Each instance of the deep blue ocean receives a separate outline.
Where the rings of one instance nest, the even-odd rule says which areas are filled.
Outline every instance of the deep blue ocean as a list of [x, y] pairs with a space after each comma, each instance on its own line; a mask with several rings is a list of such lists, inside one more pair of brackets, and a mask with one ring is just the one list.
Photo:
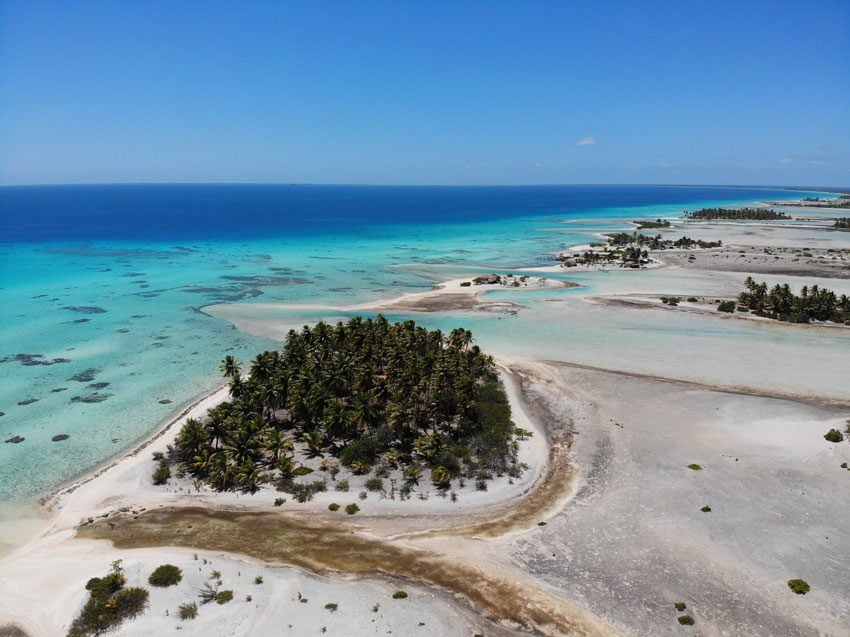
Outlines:
[[593, 216], [605, 210], [656, 205], [684, 205], [699, 202], [790, 198], [788, 191], [747, 188], [646, 186], [421, 187], [323, 186], [301, 185], [82, 185], [78, 186], [0, 187], [0, 238], [5, 242], [72, 241], [125, 241], [228, 240], [287, 236], [356, 235], [387, 224], [447, 224], [557, 215], [566, 217]]
[[[352, 305], [429, 287], [438, 277], [483, 269], [525, 267], [550, 262], [552, 252], [593, 240], [594, 231], [626, 228], [630, 219], [681, 215], [682, 209], [797, 198], [811, 193], [749, 188], [634, 186], [457, 187], [373, 187], [289, 185], [114, 185], [107, 186], [0, 187], [0, 440], [0, 503], [28, 501], [132, 446], [182, 405], [219, 384], [218, 363], [226, 353], [244, 360], [277, 343], [237, 331], [231, 324], [199, 311], [209, 304], [272, 302], [334, 306]], [[24, 442], [3, 442], [19, 435]], [[53, 442], [58, 433], [71, 437]]]

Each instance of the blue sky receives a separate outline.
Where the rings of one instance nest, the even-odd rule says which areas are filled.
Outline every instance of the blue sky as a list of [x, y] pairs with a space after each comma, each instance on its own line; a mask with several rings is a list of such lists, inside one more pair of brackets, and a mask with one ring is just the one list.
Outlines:
[[670, 183], [850, 185], [850, 5], [849, 1], [501, 2], [50, 2], [0, 2], [0, 183], [215, 182], [287, 182], [401, 184]]

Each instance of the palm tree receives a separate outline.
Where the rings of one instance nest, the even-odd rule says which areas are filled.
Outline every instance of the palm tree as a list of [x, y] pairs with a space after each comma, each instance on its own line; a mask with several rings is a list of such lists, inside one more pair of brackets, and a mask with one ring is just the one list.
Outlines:
[[225, 378], [230, 378], [236, 375], [240, 372], [240, 363], [231, 355], [226, 355], [220, 366], [220, 370]]

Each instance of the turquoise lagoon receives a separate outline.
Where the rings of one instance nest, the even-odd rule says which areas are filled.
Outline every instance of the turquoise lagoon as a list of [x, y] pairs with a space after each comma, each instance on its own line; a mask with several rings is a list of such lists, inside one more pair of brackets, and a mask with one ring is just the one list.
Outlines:
[[[554, 251], [593, 240], [594, 231], [624, 228], [631, 218], [678, 216], [684, 208], [803, 197], [799, 192], [721, 188], [615, 187], [543, 189], [376, 189], [316, 187], [294, 191], [279, 187], [146, 187], [56, 190], [0, 188], [0, 291], [4, 306], [0, 319], [0, 438], [23, 437], [23, 443], [0, 443], [0, 506], [25, 504], [136, 444], [182, 406], [219, 385], [218, 364], [227, 353], [247, 362], [258, 351], [279, 346], [277, 342], [236, 331], [230, 324], [199, 311], [209, 304], [256, 302], [345, 306], [427, 288], [439, 279], [465, 273], [548, 264]], [[551, 357], [614, 368], [618, 352], [600, 307], [573, 308], [560, 305], [557, 296], [529, 294], [522, 302], [530, 309], [515, 315], [454, 313], [409, 317], [446, 329], [461, 325], [471, 328], [482, 345], [504, 355]], [[683, 322], [665, 335], [654, 334], [650, 314], [635, 312], [632, 336], [646, 340], [646, 351], [635, 355], [653, 358], [655, 338], [697, 339], [713, 330], [728, 330], [732, 339], [767, 339], [778, 360], [786, 333], [733, 326], [703, 319]], [[813, 357], [839, 355], [831, 334], [812, 333]], [[340, 314], [314, 312], [282, 313], [279, 320], [295, 325]], [[65, 441], [51, 441], [58, 433], [70, 436]], [[228, 201], [229, 208], [217, 209], [219, 200]]]

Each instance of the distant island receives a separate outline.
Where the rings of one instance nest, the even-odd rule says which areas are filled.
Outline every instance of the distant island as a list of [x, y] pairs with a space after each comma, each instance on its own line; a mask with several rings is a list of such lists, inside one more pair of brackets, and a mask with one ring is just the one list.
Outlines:
[[850, 194], [842, 194], [837, 198], [806, 197], [798, 201], [788, 202], [782, 202], [778, 205], [798, 207], [823, 208], [850, 208]]
[[772, 209], [766, 208], [756, 208], [744, 207], [739, 209], [715, 208], [705, 208], [691, 212], [685, 211], [683, 216], [689, 220], [757, 220], [761, 221], [770, 220], [790, 220], [793, 218], [783, 212], [778, 212]]
[[218, 490], [253, 490], [270, 481], [302, 502], [328, 487], [324, 480], [299, 485], [294, 478], [312, 473], [314, 469], [295, 460], [296, 451], [317, 462], [317, 469], [329, 471], [334, 480], [343, 467], [357, 476], [374, 471], [375, 490], [381, 490], [390, 470], [401, 470], [403, 499], [429, 468], [431, 482], [444, 489], [458, 476], [484, 482], [496, 473], [519, 476], [523, 468], [517, 462], [517, 446], [508, 400], [491, 357], [479, 350], [468, 330], [456, 329], [447, 335], [415, 325], [413, 321], [391, 324], [381, 315], [374, 319], [355, 318], [332, 326], [323, 322], [288, 333], [282, 351], [261, 352], [254, 360], [246, 377], [232, 356], [225, 357], [221, 369], [230, 384], [230, 399], [209, 410], [206, 419], [188, 419], [176, 438], [173, 458], [157, 457], [160, 482], [164, 481], [176, 461], [178, 473], [186, 473]]

